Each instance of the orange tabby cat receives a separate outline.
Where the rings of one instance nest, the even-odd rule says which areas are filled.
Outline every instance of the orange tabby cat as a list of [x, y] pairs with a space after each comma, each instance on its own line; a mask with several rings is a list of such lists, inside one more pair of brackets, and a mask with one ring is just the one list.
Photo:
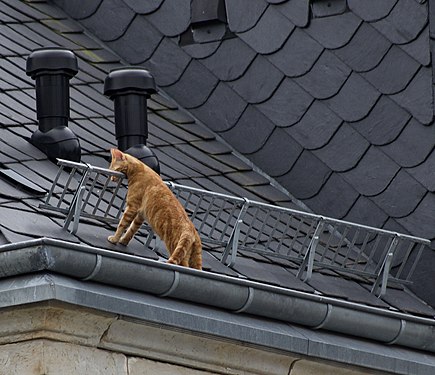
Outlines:
[[114, 235], [107, 238], [111, 243], [127, 245], [145, 220], [149, 223], [153, 230], [165, 243], [170, 255], [168, 263], [176, 264], [197, 269], [202, 269], [202, 247], [199, 235], [181, 204], [165, 184], [157, 173], [137, 159], [116, 149], [111, 149], [112, 159], [109, 169], [124, 173], [128, 180], [128, 190], [125, 210]]

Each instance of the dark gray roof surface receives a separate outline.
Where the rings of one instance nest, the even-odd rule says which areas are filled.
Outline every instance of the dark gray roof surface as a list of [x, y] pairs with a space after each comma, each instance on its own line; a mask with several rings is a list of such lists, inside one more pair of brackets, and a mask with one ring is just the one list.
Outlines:
[[[141, 6], [132, 1], [55, 1], [81, 23], [74, 22], [59, 8], [48, 2], [25, 3], [17, 0], [6, 0], [0, 4], [0, 49], [2, 56], [0, 67], [0, 169], [14, 171], [47, 192], [59, 168], [27, 141], [36, 127], [34, 82], [25, 75], [25, 60], [34, 48], [57, 45], [73, 49], [79, 59], [79, 73], [72, 81], [70, 127], [80, 139], [83, 161], [107, 168], [110, 148], [115, 146], [112, 102], [102, 95], [103, 81], [110, 69], [130, 63], [141, 63], [154, 74], [161, 91], [149, 100], [149, 145], [160, 159], [162, 178], [187, 185], [295, 208], [297, 204], [248, 162], [231, 150], [231, 146], [247, 156], [316, 212], [431, 237], [435, 196], [429, 188], [434, 185], [427, 177], [433, 157], [430, 134], [433, 127], [421, 123], [427, 112], [420, 102], [396, 97], [408, 90], [417, 91], [426, 85], [419, 83], [428, 71], [408, 53], [415, 38], [390, 53], [406, 54], [412, 63], [399, 71], [405, 75], [416, 67], [417, 75], [408, 78], [403, 89], [384, 87], [390, 94], [383, 93], [340, 55], [357, 34], [363, 25], [377, 36], [382, 28], [392, 32], [390, 23], [374, 26], [359, 18], [357, 11], [336, 16], [343, 33], [338, 33], [331, 19], [318, 19], [319, 25], [307, 32], [308, 12], [303, 3], [295, 0], [274, 4], [263, 1], [229, 2], [228, 15], [230, 28], [242, 36], [213, 44], [179, 47], [175, 37], [187, 29], [190, 20], [189, 1], [177, 2], [178, 12], [169, 0], [153, 1]], [[225, 268], [212, 251], [204, 253], [204, 269], [214, 272], [394, 310], [416, 315], [435, 316], [434, 311], [403, 289], [395, 293], [408, 298], [377, 299], [355, 281], [346, 280], [334, 272], [318, 273], [308, 285], [300, 282], [290, 264], [242, 253], [234, 268]], [[105, 240], [112, 229], [83, 222], [75, 236], [62, 229], [63, 220], [43, 213], [38, 208], [41, 196], [25, 184], [5, 178], [0, 174], [0, 245], [41, 237], [53, 238], [110, 250], [119, 250]], [[273, 46], [256, 37], [257, 32], [264, 39], [270, 30], [265, 26], [276, 18], [277, 26], [286, 25], [287, 30]], [[155, 252], [143, 247], [144, 238], [139, 236], [129, 248], [130, 253], [153, 259], [167, 255], [160, 249]], [[287, 53], [295, 49], [302, 57], [285, 64]], [[382, 76], [382, 72], [375, 73], [368, 60], [361, 69], [373, 73], [371, 79]], [[430, 275], [431, 256], [425, 255], [424, 274]], [[145, 34], [146, 43], [137, 41], [139, 33]], [[433, 292], [424, 290], [423, 294], [429, 301]], [[232, 17], [245, 8], [244, 17]], [[393, 44], [386, 34], [382, 43]], [[230, 69], [223, 61], [235, 61]], [[427, 7], [415, 1], [415, 7]], [[398, 151], [409, 148], [405, 155]], [[316, 27], [324, 28], [324, 35]]]

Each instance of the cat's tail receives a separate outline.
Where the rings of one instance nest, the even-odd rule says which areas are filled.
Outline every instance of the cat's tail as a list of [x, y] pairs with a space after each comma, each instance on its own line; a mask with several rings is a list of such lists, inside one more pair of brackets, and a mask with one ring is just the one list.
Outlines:
[[189, 261], [189, 267], [201, 270], [202, 268], [202, 245], [201, 240], [198, 234], [195, 237], [195, 241], [193, 242], [192, 247], [191, 253]]

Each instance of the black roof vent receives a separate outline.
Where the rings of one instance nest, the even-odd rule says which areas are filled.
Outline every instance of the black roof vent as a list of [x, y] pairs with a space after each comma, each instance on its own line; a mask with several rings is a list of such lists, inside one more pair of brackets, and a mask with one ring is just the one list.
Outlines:
[[206, 43], [218, 41], [229, 38], [234, 37], [234, 34], [228, 29], [225, 0], [191, 0], [191, 21], [190, 26], [180, 37], [180, 45], [186, 45], [198, 43]]
[[157, 92], [153, 76], [146, 70], [142, 68], [130, 67], [115, 69], [110, 72], [106, 78], [104, 84], [104, 94], [114, 101], [115, 115], [115, 133], [118, 144], [118, 148], [122, 151], [134, 156], [146, 164], [158, 173], [160, 173], [160, 169], [158, 160], [154, 153], [146, 146], [146, 141], [148, 137], [147, 106], [147, 99], [153, 94]]
[[39, 127], [32, 135], [30, 141], [47, 155], [49, 159], [54, 161], [58, 158], [66, 159], [74, 161], [80, 161], [81, 154], [81, 150], [79, 141], [75, 134], [68, 128], [69, 112], [70, 109], [69, 80], [78, 73], [78, 66], [76, 57], [73, 52], [62, 48], [51, 47], [34, 50], [27, 59], [26, 74], [36, 81], [36, 108]]

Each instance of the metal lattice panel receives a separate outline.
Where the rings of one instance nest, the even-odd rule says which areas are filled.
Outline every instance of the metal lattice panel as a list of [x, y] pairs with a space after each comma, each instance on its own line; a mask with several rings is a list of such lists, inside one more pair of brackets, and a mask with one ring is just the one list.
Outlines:
[[[313, 272], [318, 268], [330, 269], [347, 275], [363, 278], [372, 284], [372, 292], [381, 295], [385, 294], [388, 281], [408, 284], [428, 240], [371, 227], [253, 201], [246, 199], [171, 183], [167, 184], [185, 208], [192, 220], [205, 244], [221, 252], [221, 262], [229, 266], [237, 262], [237, 255], [239, 251], [251, 252], [289, 260], [298, 267], [298, 277], [306, 281], [310, 279]], [[77, 232], [80, 218], [89, 218], [112, 224], [118, 222], [124, 209], [127, 185], [123, 174], [106, 169], [59, 159], [60, 168], [45, 202], [41, 207], [45, 209], [61, 213], [66, 216], [64, 227], [68, 229], [73, 224], [72, 232]], [[149, 233], [146, 246], [150, 244], [153, 234], [147, 227]], [[118, 177], [117, 183], [111, 180], [112, 175]]]

